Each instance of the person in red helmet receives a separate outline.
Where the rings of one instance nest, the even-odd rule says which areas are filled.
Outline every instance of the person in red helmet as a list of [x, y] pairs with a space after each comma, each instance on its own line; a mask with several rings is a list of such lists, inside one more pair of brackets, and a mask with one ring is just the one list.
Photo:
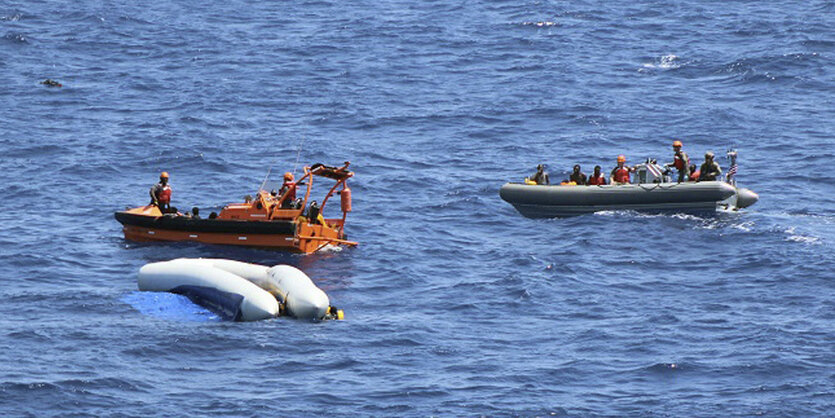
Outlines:
[[170, 210], [170, 204], [172, 189], [168, 183], [169, 179], [169, 174], [164, 171], [160, 175], [160, 181], [150, 189], [151, 205], [157, 206], [164, 214]]
[[632, 167], [626, 166], [625, 163], [626, 159], [624, 155], [619, 155], [617, 158], [617, 166], [611, 171], [610, 178], [610, 184], [616, 184], [621, 185], [630, 183], [630, 173], [636, 170]]
[[682, 149], [682, 142], [677, 140], [672, 143], [674, 154], [674, 161], [665, 165], [665, 167], [675, 167], [678, 172], [678, 182], [680, 183], [687, 180], [690, 175], [690, 163], [689, 158], [686, 153]]
[[297, 184], [295, 183], [293, 174], [287, 171], [284, 175], [284, 181], [279, 191], [279, 197], [284, 196], [286, 192], [287, 194], [286, 198], [282, 201], [282, 208], [286, 208], [290, 207], [296, 199], [296, 192]]

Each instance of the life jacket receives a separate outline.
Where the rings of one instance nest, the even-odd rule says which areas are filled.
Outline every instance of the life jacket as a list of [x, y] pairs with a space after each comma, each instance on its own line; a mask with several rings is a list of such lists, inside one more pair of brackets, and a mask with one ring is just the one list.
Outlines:
[[560, 183], [560, 185], [565, 186], [575, 186], [578, 184], [574, 181], [564, 181]]
[[588, 185], [605, 185], [605, 177], [604, 177], [601, 172], [601, 175], [595, 177], [594, 175], [590, 176], [588, 180]]
[[699, 178], [700, 174], [700, 170], [695, 170], [695, 171], [691, 173], [689, 177], [690, 181], [697, 181]]
[[624, 183], [629, 183], [630, 181], [630, 176], [629, 171], [627, 168], [623, 167], [624, 168], [617, 168], [615, 169], [614, 178], [615, 182]]
[[171, 187], [167, 185], [165, 185], [159, 193], [158, 197], [157, 198], [160, 203], [168, 204], [170, 202], [172, 191]]
[[688, 167], [689, 161], [685, 153], [681, 152], [674, 155], [674, 167], [679, 171], [683, 171], [685, 167]]
[[294, 201], [296, 197], [296, 183], [291, 181], [286, 181], [282, 186], [281, 191], [282, 195], [286, 190], [289, 196], [284, 201], [290, 202]]

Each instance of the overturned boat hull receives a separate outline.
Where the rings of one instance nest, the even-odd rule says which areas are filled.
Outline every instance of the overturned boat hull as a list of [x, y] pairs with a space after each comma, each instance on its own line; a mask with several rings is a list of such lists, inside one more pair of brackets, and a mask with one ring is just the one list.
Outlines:
[[591, 186], [528, 185], [515, 183], [506, 183], [500, 190], [501, 198], [512, 205], [524, 216], [532, 218], [549, 218], [574, 216], [601, 211], [624, 210], [649, 211], [680, 211], [691, 212], [714, 211], [718, 208], [736, 209], [756, 203], [757, 195], [746, 189], [739, 189], [728, 183], [717, 181], [693, 183], [656, 183]]

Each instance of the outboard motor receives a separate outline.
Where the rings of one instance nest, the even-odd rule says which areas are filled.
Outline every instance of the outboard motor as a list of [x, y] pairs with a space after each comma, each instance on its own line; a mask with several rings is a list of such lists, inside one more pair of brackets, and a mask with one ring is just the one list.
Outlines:
[[648, 158], [645, 163], [639, 164], [635, 166], [636, 172], [635, 179], [635, 183], [641, 184], [642, 183], [655, 183], [670, 182], [669, 169], [665, 170], [657, 164], [656, 160]]

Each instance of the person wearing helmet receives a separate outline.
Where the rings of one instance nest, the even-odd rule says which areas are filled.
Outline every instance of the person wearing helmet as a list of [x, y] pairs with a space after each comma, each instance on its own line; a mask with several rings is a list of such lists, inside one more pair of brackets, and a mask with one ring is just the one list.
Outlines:
[[529, 179], [534, 182], [538, 185], [546, 185], [550, 184], [548, 173], [544, 171], [545, 167], [543, 164], [539, 164], [536, 168], [537, 170], [535, 174]]
[[287, 194], [282, 203], [282, 208], [288, 208], [292, 205], [296, 198], [296, 192], [297, 184], [295, 183], [293, 174], [287, 171], [284, 175], [284, 181], [279, 191], [279, 196], [283, 197]]
[[610, 178], [610, 184], [630, 184], [630, 173], [636, 170], [632, 167], [626, 166], [625, 163], [626, 159], [624, 155], [619, 155], [617, 158], [617, 166], [611, 171]]
[[164, 171], [160, 175], [159, 182], [150, 189], [151, 205], [157, 206], [163, 213], [170, 211], [170, 204], [172, 189], [168, 183], [169, 179], [169, 174]]
[[690, 165], [689, 158], [686, 153], [682, 149], [682, 142], [677, 140], [673, 142], [674, 157], [674, 161], [665, 165], [665, 167], [675, 167], [678, 172], [678, 182], [681, 183], [690, 177]]
[[714, 156], [713, 152], [708, 151], [705, 155], [705, 162], [701, 166], [699, 171], [700, 173], [698, 181], [714, 181], [723, 173], [718, 163], [714, 162]]

